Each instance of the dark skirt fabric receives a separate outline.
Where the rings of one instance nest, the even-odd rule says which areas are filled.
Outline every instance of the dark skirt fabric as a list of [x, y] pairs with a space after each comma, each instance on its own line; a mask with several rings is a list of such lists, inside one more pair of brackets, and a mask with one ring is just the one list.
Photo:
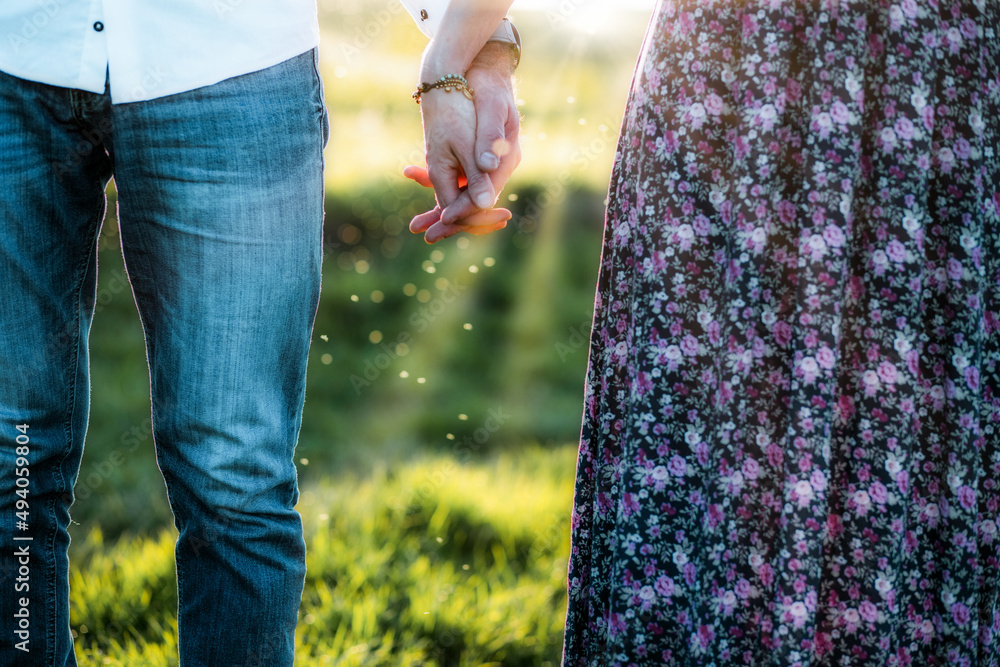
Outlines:
[[588, 372], [573, 518], [565, 665], [1000, 666], [1000, 33], [1000, 4], [994, 0], [661, 0], [651, 22], [633, 82], [612, 178]]

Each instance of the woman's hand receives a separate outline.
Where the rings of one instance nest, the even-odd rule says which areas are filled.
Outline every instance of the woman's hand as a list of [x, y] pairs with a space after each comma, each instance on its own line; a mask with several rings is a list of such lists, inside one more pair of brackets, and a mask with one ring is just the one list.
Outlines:
[[519, 132], [519, 117], [514, 99], [512, 79], [513, 62], [509, 48], [502, 44], [488, 43], [476, 57], [466, 73], [467, 80], [475, 93], [472, 101], [459, 91], [432, 90], [423, 94], [421, 106], [428, 168], [408, 167], [403, 174], [424, 185], [434, 187], [437, 200], [436, 208], [414, 218], [409, 227], [413, 233], [425, 233], [425, 241], [432, 243], [463, 230], [482, 235], [504, 227], [511, 214], [507, 209], [492, 209], [501, 190], [520, 161]]
[[[452, 224], [447, 225], [441, 222], [442, 212], [439, 205], [431, 210], [413, 217], [409, 227], [412, 233], [424, 233], [425, 241], [430, 244], [464, 231], [476, 235], [484, 235], [504, 228], [512, 215], [510, 211], [502, 208], [483, 210], [478, 210], [464, 219]], [[426, 187], [433, 187], [425, 168], [411, 165], [403, 169], [404, 176]], [[464, 187], [464, 177], [459, 182], [460, 188]]]

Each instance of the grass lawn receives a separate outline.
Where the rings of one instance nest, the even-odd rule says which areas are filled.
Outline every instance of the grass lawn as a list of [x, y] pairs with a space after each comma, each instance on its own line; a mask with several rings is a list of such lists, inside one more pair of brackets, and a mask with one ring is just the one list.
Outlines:
[[[406, 465], [380, 465], [363, 478], [343, 476], [321, 480], [304, 489], [299, 504], [306, 528], [308, 571], [298, 627], [296, 665], [505, 665], [558, 665], [566, 601], [565, 584], [575, 447], [529, 448], [484, 458], [461, 442], [449, 454], [423, 457]], [[78, 548], [79, 558], [71, 580], [71, 620], [80, 664], [163, 667], [177, 664], [172, 530], [147, 538], [125, 538], [107, 545], [96, 528]], [[254, 647], [248, 647], [247, 664], [268, 664], [252, 662]]]

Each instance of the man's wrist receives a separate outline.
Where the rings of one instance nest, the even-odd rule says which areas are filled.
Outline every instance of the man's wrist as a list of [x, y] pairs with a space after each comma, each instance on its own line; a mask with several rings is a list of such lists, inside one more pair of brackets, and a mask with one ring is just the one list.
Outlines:
[[509, 19], [504, 18], [489, 39], [487, 43], [497, 43], [506, 44], [511, 53], [513, 60], [513, 67], [516, 69], [521, 57], [521, 42], [519, 33], [513, 23]]
[[508, 43], [495, 41], [491, 41], [486, 43], [474, 59], [469, 68], [485, 70], [509, 80], [513, 75], [517, 64], [517, 60]]

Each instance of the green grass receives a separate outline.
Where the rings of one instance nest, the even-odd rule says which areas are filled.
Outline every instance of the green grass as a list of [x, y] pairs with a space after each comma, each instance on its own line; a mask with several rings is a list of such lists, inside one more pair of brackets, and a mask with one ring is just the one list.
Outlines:
[[[422, 457], [405, 465], [378, 465], [363, 479], [353, 475], [325, 479], [304, 488], [299, 505], [306, 529], [308, 572], [298, 628], [296, 665], [318, 665], [558, 665], [566, 598], [565, 584], [575, 447], [527, 448], [486, 457], [457, 443], [450, 454]], [[162, 666], [177, 665], [172, 531], [147, 538], [125, 538], [107, 545], [96, 528], [81, 545], [71, 583], [71, 620], [81, 665]]]

